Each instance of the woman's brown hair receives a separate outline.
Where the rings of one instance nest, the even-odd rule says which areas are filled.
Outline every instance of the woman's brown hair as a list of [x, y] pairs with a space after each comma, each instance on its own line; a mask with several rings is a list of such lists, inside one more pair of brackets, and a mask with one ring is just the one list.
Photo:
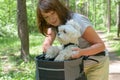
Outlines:
[[47, 29], [53, 26], [51, 25], [49, 25], [44, 19], [41, 13], [41, 12], [45, 12], [46, 13], [50, 11], [55, 11], [57, 13], [60, 20], [62, 24], [65, 24], [67, 20], [69, 20], [71, 17], [71, 12], [58, 0], [39, 0], [37, 8], [37, 22], [40, 33], [42, 33], [44, 35], [48, 34], [47, 33]]

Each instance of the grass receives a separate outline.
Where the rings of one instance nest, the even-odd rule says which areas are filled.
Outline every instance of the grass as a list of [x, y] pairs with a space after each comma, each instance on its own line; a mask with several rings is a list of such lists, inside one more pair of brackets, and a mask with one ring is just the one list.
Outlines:
[[[34, 34], [30, 34], [30, 51], [31, 59], [30, 61], [26, 63], [21, 60], [20, 55], [20, 42], [18, 38], [17, 37], [11, 38], [4, 38], [0, 37], [0, 80], [35, 80], [35, 68], [36, 70], [35, 62], [34, 58], [38, 55], [42, 53], [41, 47], [42, 41], [43, 43], [44, 37], [42, 35], [35, 33]], [[116, 30], [114, 29], [112, 29], [112, 32], [107, 34], [107, 38], [109, 42], [110, 40], [112, 44], [111, 45], [113, 49], [114, 47], [114, 51], [115, 49], [117, 53], [120, 57], [120, 41], [116, 40], [114, 40], [116, 34]], [[54, 45], [58, 45], [58, 42], [56, 41], [55, 40]]]
[[107, 35], [106, 39], [107, 37], [107, 42], [108, 40], [110, 44], [111, 43], [110, 45], [115, 52], [116, 52], [119, 57], [120, 55], [120, 37], [117, 37], [117, 27], [115, 26], [111, 26], [111, 31], [108, 33], [106, 28], [102, 26], [101, 28], [101, 26], [94, 29], [99, 30], [103, 30], [101, 31], [106, 32], [106, 37]]
[[0, 49], [0, 80], [34, 80], [35, 78], [35, 67], [36, 69], [34, 58], [41, 53], [41, 45], [43, 40], [43, 36], [42, 36], [38, 34], [33, 34], [31, 35], [30, 36], [30, 50], [31, 60], [27, 63], [23, 62], [23, 60], [21, 60], [20, 55], [20, 42], [18, 38], [17, 37], [11, 38], [0, 38], [0, 46], [1, 44]]
[[117, 32], [116, 34], [116, 31], [113, 30], [112, 33], [108, 33], [107, 36], [108, 41], [111, 43], [110, 45], [115, 52], [116, 52], [119, 57], [120, 55], [120, 36], [118, 39], [116, 36]]

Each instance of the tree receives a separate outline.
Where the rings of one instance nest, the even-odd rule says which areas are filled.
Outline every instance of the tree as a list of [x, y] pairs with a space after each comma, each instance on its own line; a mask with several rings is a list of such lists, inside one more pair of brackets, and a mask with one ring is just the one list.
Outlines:
[[119, 36], [120, 32], [120, 1], [118, 2], [117, 3], [117, 29], [118, 27], [117, 32], [117, 37], [119, 37], [120, 35]]
[[96, 28], [96, 0], [93, 0], [93, 5], [94, 13], [93, 17], [94, 15], [94, 25]]
[[29, 37], [27, 23], [27, 17], [26, 4], [26, 0], [17, 0], [17, 19], [18, 31], [18, 35], [20, 39], [21, 43], [21, 57], [24, 61], [28, 61], [29, 55]]
[[107, 26], [108, 32], [110, 32], [111, 24], [111, 0], [106, 0], [108, 1], [107, 10], [108, 10], [107, 13]]

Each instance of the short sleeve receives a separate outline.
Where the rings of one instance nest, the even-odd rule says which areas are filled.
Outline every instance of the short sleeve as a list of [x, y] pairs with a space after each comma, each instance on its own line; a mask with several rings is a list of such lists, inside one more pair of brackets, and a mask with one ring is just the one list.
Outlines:
[[79, 26], [80, 24], [81, 31], [80, 31], [82, 35], [83, 35], [83, 34], [88, 26], [91, 26], [92, 28], [92, 25], [88, 18], [83, 15], [75, 13], [74, 12], [72, 19], [73, 17], [73, 21], [74, 19], [77, 23], [78, 21]]

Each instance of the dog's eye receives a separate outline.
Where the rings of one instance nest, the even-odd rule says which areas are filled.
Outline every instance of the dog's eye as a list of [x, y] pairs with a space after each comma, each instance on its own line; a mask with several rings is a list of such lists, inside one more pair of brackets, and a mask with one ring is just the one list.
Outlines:
[[64, 33], [67, 33], [65, 32], [67, 31], [63, 30]]

